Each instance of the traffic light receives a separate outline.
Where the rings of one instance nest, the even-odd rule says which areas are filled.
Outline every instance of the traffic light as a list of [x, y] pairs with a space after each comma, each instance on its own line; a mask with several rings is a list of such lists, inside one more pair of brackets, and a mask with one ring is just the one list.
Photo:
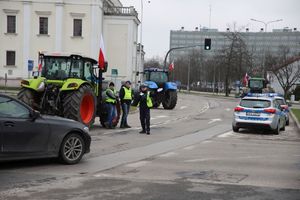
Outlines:
[[209, 38], [205, 38], [204, 45], [204, 49], [207, 50], [211, 50], [211, 39]]

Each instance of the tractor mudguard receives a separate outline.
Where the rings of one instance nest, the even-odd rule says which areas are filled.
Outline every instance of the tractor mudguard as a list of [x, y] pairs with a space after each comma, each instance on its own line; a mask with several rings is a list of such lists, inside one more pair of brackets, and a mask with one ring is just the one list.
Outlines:
[[145, 85], [146, 83], [148, 85], [149, 89], [158, 89], [158, 87], [156, 83], [152, 81], [145, 81]]
[[[86, 81], [79, 79], [74, 78], [70, 78], [66, 80], [61, 88], [61, 91], [66, 91], [77, 90], [79, 89], [81, 85], [86, 84], [90, 85], [91, 84]], [[93, 88], [92, 85], [91, 87]]]
[[21, 87], [32, 89], [36, 91], [38, 91], [38, 89], [40, 85], [45, 79], [46, 78], [40, 77], [39, 77], [35, 79], [25, 79], [21, 81]]
[[166, 82], [164, 85], [164, 89], [165, 91], [170, 90], [177, 90], [177, 86], [176, 83], [172, 82]]

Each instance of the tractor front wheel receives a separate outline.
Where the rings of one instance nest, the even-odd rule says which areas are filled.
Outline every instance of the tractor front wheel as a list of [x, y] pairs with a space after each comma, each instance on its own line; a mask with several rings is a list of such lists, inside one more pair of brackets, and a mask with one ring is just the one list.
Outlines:
[[177, 91], [170, 90], [165, 92], [165, 97], [162, 103], [165, 110], [166, 109], [174, 109], [177, 103]]
[[39, 110], [39, 98], [37, 92], [34, 91], [34, 90], [26, 88], [22, 88], [18, 94], [17, 93], [17, 98], [28, 105], [34, 109]]
[[78, 90], [74, 91], [71, 92], [65, 95], [63, 102], [63, 113], [64, 117], [76, 120], [88, 126], [91, 126], [94, 122], [96, 111], [96, 98], [94, 93], [91, 87], [87, 85], [82, 85]]

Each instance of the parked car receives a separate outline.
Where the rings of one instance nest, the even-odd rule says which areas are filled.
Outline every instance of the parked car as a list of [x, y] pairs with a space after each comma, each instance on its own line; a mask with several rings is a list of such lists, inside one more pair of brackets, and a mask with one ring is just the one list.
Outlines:
[[285, 100], [283, 96], [277, 95], [274, 97], [283, 110], [283, 111], [285, 115], [286, 121], [286, 123], [287, 127], [289, 124], [289, 114], [290, 110], [289, 107], [292, 106], [288, 104]]
[[42, 115], [17, 99], [11, 97], [0, 93], [0, 161], [14, 160], [51, 157], [58, 157], [64, 164], [75, 164], [79, 162], [84, 154], [89, 152], [91, 140], [88, 127], [76, 121], [55, 116]]
[[264, 94], [248, 94], [246, 97], [242, 98], [238, 106], [234, 110], [233, 120], [232, 127], [234, 132], [238, 132], [240, 128], [255, 129], [265, 129], [272, 130], [275, 134], [279, 134], [280, 130], [285, 130], [286, 119], [283, 110], [274, 97], [271, 97]]

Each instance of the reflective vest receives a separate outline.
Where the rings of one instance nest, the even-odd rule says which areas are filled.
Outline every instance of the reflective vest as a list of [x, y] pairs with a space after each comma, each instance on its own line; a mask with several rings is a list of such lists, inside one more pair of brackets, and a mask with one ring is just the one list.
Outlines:
[[114, 103], [112, 104], [116, 103], [116, 99], [113, 99], [109, 97], [106, 93], [106, 92], [110, 92], [109, 91], [115, 95], [115, 91], [110, 89], [109, 87], [107, 90], [106, 88], [105, 96], [106, 94], [106, 98], [105, 102], [108, 103]]
[[128, 89], [127, 87], [123, 87], [124, 91], [124, 98], [122, 99], [127, 100], [132, 100], [132, 92], [131, 88]]
[[150, 96], [150, 91], [148, 91], [147, 94], [147, 106], [148, 108], [152, 108], [153, 106], [152, 100]]

